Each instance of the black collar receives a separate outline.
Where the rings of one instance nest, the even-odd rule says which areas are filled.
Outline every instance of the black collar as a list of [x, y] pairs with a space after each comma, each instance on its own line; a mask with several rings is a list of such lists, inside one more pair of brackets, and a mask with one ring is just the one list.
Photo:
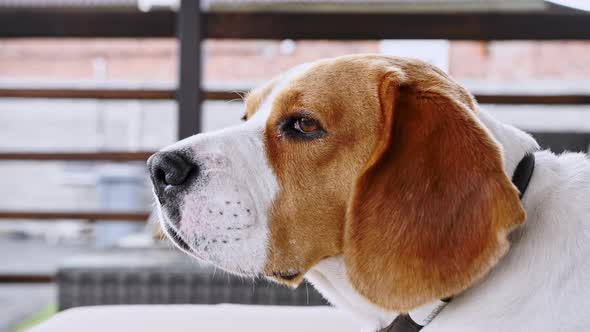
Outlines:
[[512, 180], [513, 183], [519, 191], [519, 196], [521, 200], [528, 186], [533, 174], [535, 166], [535, 157], [534, 153], [530, 152], [523, 157], [517, 166], [513, 175]]
[[[413, 318], [412, 312], [398, 315], [390, 325], [380, 330], [379, 332], [416, 332], [421, 330], [426, 325], [432, 321], [436, 316], [452, 298], [441, 300], [435, 304], [427, 318], [419, 323]], [[520, 200], [523, 197], [532, 177], [535, 165], [535, 158], [534, 153], [529, 152], [520, 161], [515, 170], [512, 179], [512, 183], [518, 188]]]

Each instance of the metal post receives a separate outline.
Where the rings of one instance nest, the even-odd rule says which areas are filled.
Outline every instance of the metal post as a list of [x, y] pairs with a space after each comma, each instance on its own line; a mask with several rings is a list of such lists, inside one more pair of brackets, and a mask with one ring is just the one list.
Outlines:
[[201, 128], [201, 95], [200, 91], [201, 75], [201, 46], [200, 11], [200, 0], [181, 0], [181, 5], [178, 14], [178, 19], [177, 34], [179, 41], [180, 56], [179, 63], [179, 84], [177, 92], [178, 114], [178, 138], [182, 139], [198, 133]]

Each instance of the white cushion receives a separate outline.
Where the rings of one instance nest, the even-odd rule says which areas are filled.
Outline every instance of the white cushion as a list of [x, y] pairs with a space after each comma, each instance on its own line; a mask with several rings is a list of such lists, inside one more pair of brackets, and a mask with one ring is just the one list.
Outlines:
[[135, 305], [82, 307], [66, 310], [30, 330], [32, 332], [65, 332], [70, 331], [99, 332], [130, 332], [134, 331], [149, 332], [174, 332], [178, 331], [203, 332], [213, 331], [218, 332], [254, 331], [259, 332], [269, 331], [294, 332], [323, 331], [356, 332], [360, 331], [360, 326], [344, 313], [331, 307], [304, 307], [237, 305], [223, 304], [221, 305]]

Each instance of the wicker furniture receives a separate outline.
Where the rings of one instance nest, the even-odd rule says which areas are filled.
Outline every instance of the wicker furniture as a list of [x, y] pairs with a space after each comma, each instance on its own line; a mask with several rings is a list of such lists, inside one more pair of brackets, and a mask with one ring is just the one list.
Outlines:
[[271, 305], [327, 305], [326, 301], [321, 296], [311, 285], [304, 284], [294, 290], [262, 280], [253, 281], [248, 279], [236, 277], [207, 265], [203, 265], [179, 252], [166, 249], [143, 249], [139, 250], [116, 250], [74, 257], [65, 262], [59, 269], [57, 274], [58, 296], [58, 305], [60, 310], [81, 306], [117, 304], [214, 304], [225, 303]]

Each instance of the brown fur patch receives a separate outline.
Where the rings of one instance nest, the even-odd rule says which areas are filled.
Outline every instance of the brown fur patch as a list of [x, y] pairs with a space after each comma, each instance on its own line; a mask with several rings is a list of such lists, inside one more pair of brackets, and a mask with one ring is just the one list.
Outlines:
[[[377, 87], [373, 84], [376, 78], [366, 74], [364, 66], [359, 67], [355, 61], [336, 63], [329, 61], [317, 64], [302, 77], [293, 81], [275, 98], [272, 112], [266, 125], [266, 153], [278, 180], [281, 189], [270, 213], [270, 247], [267, 269], [269, 273], [294, 269], [306, 271], [323, 258], [341, 253], [346, 209], [354, 183], [365, 161], [364, 156], [369, 155], [377, 137], [364, 134], [377, 130], [378, 114], [365, 112], [366, 108], [373, 109], [378, 108]], [[327, 132], [325, 137], [311, 141], [294, 141], [280, 136], [279, 125], [283, 117], [299, 111], [305, 111], [318, 120]], [[326, 86], [341, 87], [330, 91]], [[343, 83], [355, 81], [355, 85]], [[301, 277], [293, 282], [300, 282]]]
[[[267, 157], [278, 179], [280, 191], [269, 214], [270, 239], [267, 266], [268, 273], [295, 270], [305, 272], [323, 258], [343, 253], [350, 280], [359, 293], [375, 304], [389, 310], [404, 311], [429, 301], [458, 293], [486, 273], [507, 250], [506, 235], [512, 227], [523, 222], [524, 216], [516, 191], [503, 171], [499, 149], [475, 116], [475, 102], [471, 95], [436, 68], [418, 61], [376, 56], [350, 56], [319, 62], [277, 94], [265, 130]], [[310, 141], [295, 141], [281, 136], [279, 125], [284, 117], [301, 110], [308, 112], [321, 123], [328, 133], [325, 137]], [[301, 277], [291, 282], [297, 285]]]
[[469, 106], [474, 104], [473, 99], [461, 88], [449, 80], [438, 80], [421, 74], [430, 70], [426, 67], [416, 74], [403, 67], [404, 78], [395, 72], [385, 78], [381, 86], [381, 95], [384, 126], [381, 132], [383, 139], [374, 152], [363, 175], [359, 179], [349, 212], [344, 253], [348, 273], [352, 283], [360, 293], [381, 307], [397, 311], [405, 311], [438, 298], [443, 298], [458, 294], [488, 271], [508, 249], [506, 235], [513, 227], [523, 222], [525, 215], [519, 201], [517, 192], [503, 171], [499, 149], [475, 117]]

